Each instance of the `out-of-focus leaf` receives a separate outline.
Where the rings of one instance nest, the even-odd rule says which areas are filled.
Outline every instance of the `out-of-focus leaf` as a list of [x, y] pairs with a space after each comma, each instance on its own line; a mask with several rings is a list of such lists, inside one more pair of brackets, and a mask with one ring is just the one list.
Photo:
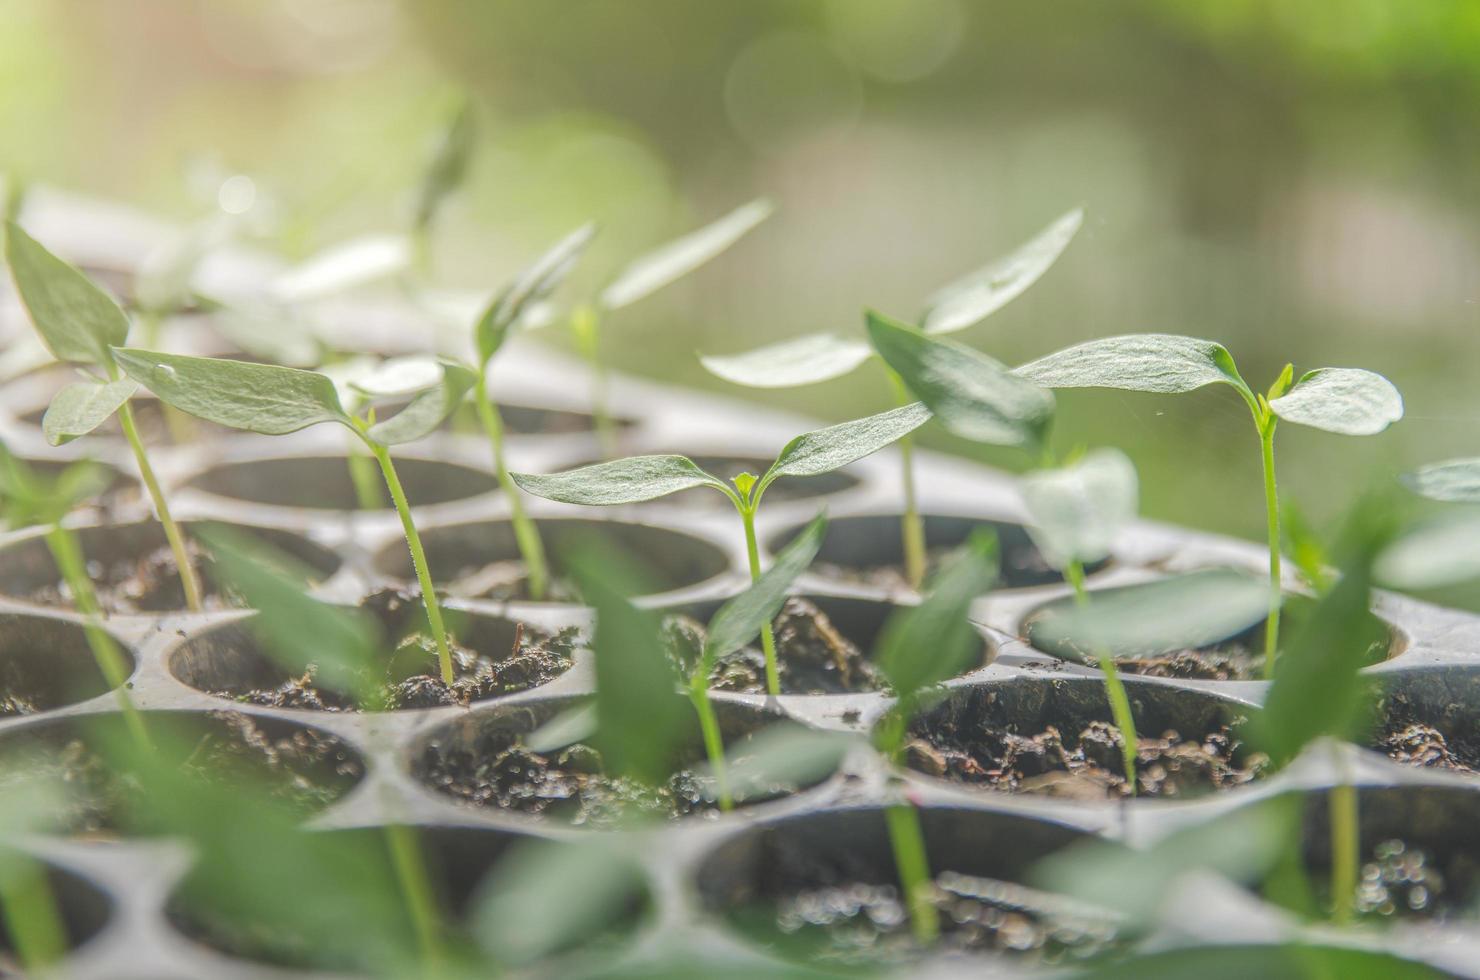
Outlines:
[[233, 306], [216, 312], [211, 318], [211, 328], [244, 351], [269, 362], [289, 366], [307, 368], [317, 366], [323, 359], [325, 346], [312, 323], [297, 318], [290, 313], [273, 308]]
[[1432, 589], [1461, 583], [1480, 577], [1480, 513], [1465, 512], [1430, 520], [1409, 529], [1380, 553], [1374, 567], [1375, 579], [1388, 587], [1410, 590]]
[[1269, 401], [1270, 409], [1283, 420], [1340, 434], [1355, 435], [1370, 435], [1378, 433], [1402, 418], [1404, 409], [1401, 395], [1393, 384], [1379, 374], [1361, 369], [1337, 368], [1322, 368], [1308, 372], [1285, 394]]
[[[835, 772], [849, 751], [864, 743], [859, 736], [846, 733], [825, 731], [785, 722], [771, 725], [737, 748], [726, 762], [725, 783], [735, 798], [740, 799], [774, 792], [777, 786], [803, 787], [811, 785]], [[702, 771], [712, 775], [712, 766], [706, 765]]]
[[811, 476], [829, 473], [878, 451], [913, 431], [929, 420], [931, 414], [924, 404], [917, 402], [896, 409], [802, 434], [788, 442], [761, 480], [757, 493], [761, 492], [781, 476]]
[[530, 751], [541, 753], [553, 752], [593, 737], [599, 729], [595, 703], [586, 703], [574, 708], [563, 711], [522, 739], [524, 744]]
[[1203, 980], [1246, 980], [1252, 976], [1272, 980], [1441, 980], [1446, 974], [1425, 965], [1381, 952], [1292, 942], [1287, 945], [1246, 945], [1204, 946], [1147, 953], [1118, 961], [1088, 967], [1065, 975], [1070, 980], [1185, 980], [1191, 976]]
[[736, 384], [759, 388], [781, 388], [808, 385], [846, 375], [869, 359], [874, 353], [866, 343], [829, 334], [813, 334], [729, 356], [700, 355], [701, 363], [711, 374]]
[[204, 256], [225, 238], [228, 225], [222, 222], [212, 221], [199, 223], [168, 243], [145, 255], [135, 278], [134, 300], [138, 308], [160, 314], [168, 314], [188, 306], [192, 298], [191, 282]]
[[383, 445], [395, 445], [417, 440], [433, 432], [463, 401], [467, 393], [476, 382], [476, 375], [467, 368], [454, 362], [445, 360], [441, 362], [442, 377], [439, 383], [417, 395], [405, 408], [391, 417], [370, 427], [367, 434], [370, 439]]
[[820, 548], [827, 526], [826, 514], [820, 514], [785, 547], [759, 579], [742, 593], [726, 602], [716, 613], [710, 622], [699, 669], [700, 675], [707, 678], [716, 660], [754, 640], [763, 626], [773, 620], [785, 602], [787, 593], [792, 583], [811, 563]]
[[443, 377], [442, 363], [435, 356], [426, 354], [414, 354], [385, 359], [366, 371], [353, 374], [347, 381], [348, 385], [362, 395], [374, 398], [390, 398], [408, 395], [422, 391], [440, 383]]
[[420, 186], [414, 220], [416, 227], [424, 230], [431, 224], [444, 201], [461, 186], [465, 179], [477, 136], [476, 119], [471, 101], [463, 100], [442, 134], [435, 152], [428, 166]]
[[1480, 503], [1480, 458], [1461, 458], [1428, 465], [1412, 473], [1404, 475], [1403, 482], [1418, 494], [1431, 499], [1448, 502]]
[[57, 359], [74, 363], [103, 365], [109, 362], [109, 347], [125, 343], [129, 329], [128, 318], [113, 299], [79, 270], [55, 256], [12, 221], [6, 225], [6, 257], [18, 291], [36, 329]]
[[632, 457], [548, 475], [518, 473], [510, 474], [513, 480], [522, 490], [536, 496], [565, 503], [600, 506], [641, 502], [655, 499], [683, 490], [704, 486], [725, 490], [724, 482], [707, 473], [686, 457], [674, 455], [653, 455]]
[[755, 200], [740, 207], [714, 222], [640, 257], [625, 268], [600, 294], [599, 304], [609, 310], [619, 309], [640, 300], [713, 259], [732, 245], [772, 213], [773, 206], [767, 200]]
[[1046, 356], [1014, 369], [1014, 373], [1044, 387], [1053, 388], [1099, 387], [1126, 390], [1167, 393], [1187, 392], [1213, 383], [1226, 383], [1247, 392], [1247, 386], [1239, 375], [1231, 355], [1220, 343], [1182, 336], [1159, 334], [1137, 334], [1093, 340]]
[[412, 255], [410, 243], [404, 236], [379, 234], [357, 238], [332, 246], [279, 276], [269, 287], [275, 301], [290, 304], [308, 302], [351, 290], [401, 273], [409, 267]]
[[1135, 466], [1125, 454], [1116, 449], [1104, 448], [1092, 451], [1076, 463], [1060, 468], [1030, 472], [1022, 480], [1022, 497], [1030, 518], [1029, 531], [1040, 550], [1053, 567], [1062, 568], [1072, 561], [1091, 563], [1107, 557], [1118, 533], [1137, 514], [1138, 482]]
[[922, 328], [929, 333], [947, 333], [967, 328], [998, 310], [1027, 289], [1049, 269], [1062, 253], [1082, 224], [1083, 209], [1074, 209], [1060, 217], [1031, 240], [1010, 254], [942, 288], [927, 301], [927, 311], [922, 320]]
[[573, 269], [595, 233], [595, 224], [587, 223], [562, 239], [524, 271], [487, 306], [475, 325], [475, 339], [480, 365], [485, 365], [503, 345], [512, 329], [528, 319], [561, 284]]
[[61, 445], [92, 431], [113, 415], [138, 389], [138, 384], [129, 377], [106, 383], [86, 381], [68, 385], [54, 396], [43, 418], [43, 431], [51, 446]]
[[113, 354], [120, 367], [133, 379], [173, 407], [210, 422], [269, 435], [286, 434], [320, 422], [336, 422], [353, 427], [342, 408], [333, 383], [326, 375], [299, 369], [224, 359], [165, 354], [138, 349], [115, 348]]

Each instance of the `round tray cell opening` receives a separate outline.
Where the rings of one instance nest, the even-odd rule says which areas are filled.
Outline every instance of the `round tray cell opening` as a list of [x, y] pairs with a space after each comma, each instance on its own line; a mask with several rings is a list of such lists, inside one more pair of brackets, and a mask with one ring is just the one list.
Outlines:
[[1440, 666], [1392, 674], [1385, 676], [1370, 745], [1397, 761], [1414, 767], [1441, 769], [1469, 775], [1480, 775], [1480, 726], [1475, 722], [1480, 713], [1480, 668], [1469, 666]]
[[[9, 613], [0, 615], [0, 717], [29, 715], [94, 698], [112, 689], [89, 644], [86, 631], [81, 625], [48, 617]], [[113, 644], [121, 660], [120, 667], [125, 677], [131, 676], [136, 664], [129, 648], [115, 638]]]
[[[74, 951], [100, 933], [110, 920], [113, 910], [112, 902], [101, 888], [93, 884], [80, 874], [60, 868], [27, 854], [11, 852], [0, 854], [10, 880], [6, 886], [16, 900], [32, 906], [49, 900], [56, 912], [66, 950]], [[22, 975], [16, 967], [18, 943], [11, 922], [0, 919], [0, 976]]]
[[[189, 480], [188, 486], [222, 497], [257, 504], [285, 507], [348, 511], [363, 509], [351, 471], [351, 460], [343, 456], [306, 456], [270, 458], [217, 465]], [[401, 457], [393, 462], [411, 506], [431, 506], [473, 497], [496, 489], [496, 481], [489, 472], [453, 463]], [[375, 460], [365, 456], [364, 463], [373, 479], [379, 510], [390, 510], [393, 505]]]

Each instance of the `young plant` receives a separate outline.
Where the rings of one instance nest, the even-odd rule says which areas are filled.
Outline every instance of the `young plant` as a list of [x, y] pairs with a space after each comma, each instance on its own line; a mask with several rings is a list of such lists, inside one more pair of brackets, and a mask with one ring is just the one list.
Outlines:
[[[957, 332], [979, 323], [1032, 286], [1056, 262], [1083, 222], [1082, 209], [1068, 212], [1015, 251], [943, 287], [929, 298], [917, 324], [925, 333], [936, 335]], [[784, 388], [817, 384], [847, 375], [874, 356], [874, 349], [865, 341], [825, 333], [808, 335], [732, 356], [701, 356], [700, 361], [709, 372], [727, 381], [754, 388]], [[910, 438], [900, 440], [904, 505], [901, 533], [906, 579], [917, 590], [925, 578], [927, 558], [922, 520], [918, 512]], [[892, 394], [899, 405], [910, 399], [908, 389], [891, 369]]]
[[[870, 338], [877, 352], [908, 388], [923, 400], [949, 430], [962, 437], [989, 444], [1022, 447], [1042, 459], [1044, 468], [1026, 477], [1023, 497], [1032, 519], [1032, 532], [1046, 560], [1061, 569], [1081, 605], [1090, 601], [1084, 585], [1084, 564], [1106, 558], [1116, 531], [1135, 513], [1137, 485], [1134, 468], [1123, 455], [1104, 449], [1077, 464], [1054, 470], [1048, 440], [1054, 405], [1052, 395], [1012, 374], [1007, 368], [976, 350], [871, 312], [867, 316]], [[1109, 649], [1096, 648], [1096, 658], [1104, 677], [1106, 693], [1121, 740], [1122, 757], [1128, 788], [1135, 793], [1138, 740], [1129, 701]]]
[[[743, 525], [752, 582], [760, 580], [762, 573], [755, 527], [756, 514], [767, 488], [783, 476], [811, 476], [829, 473], [879, 450], [922, 425], [931, 415], [921, 403], [914, 403], [886, 412], [799, 435], [788, 443], [762, 477], [744, 472], [733, 478], [733, 486], [703, 470], [689, 458], [677, 455], [638, 456], [549, 475], [514, 473], [511, 478], [522, 489], [538, 497], [571, 504], [605, 506], [645, 502], [687, 489], [706, 487], [723, 494], [734, 507]], [[773, 631], [769, 623], [760, 631], [766, 662], [767, 689], [772, 696], [781, 694]]]
[[592, 406], [598, 434], [606, 456], [615, 452], [615, 434], [606, 403], [606, 370], [601, 356], [600, 335], [601, 321], [608, 314], [638, 302], [717, 257], [772, 213], [773, 207], [768, 201], [761, 199], [745, 204], [710, 224], [652, 250], [631, 262], [592, 299], [573, 310], [571, 325], [577, 346], [592, 368]]
[[1308, 371], [1295, 381], [1293, 365], [1288, 365], [1265, 393], [1257, 393], [1241, 378], [1230, 352], [1216, 342], [1175, 335], [1143, 334], [1093, 340], [1046, 356], [1015, 369], [1017, 375], [1048, 388], [1096, 387], [1162, 393], [1186, 393], [1211, 384], [1226, 384], [1234, 388], [1250, 410], [1261, 448], [1269, 551], [1269, 604], [1264, 646], [1266, 677], [1274, 676], [1282, 602], [1280, 509], [1274, 458], [1274, 435], [1279, 420], [1346, 435], [1373, 435], [1403, 417], [1403, 402], [1398, 390], [1381, 375], [1361, 369], [1321, 368]]
[[447, 199], [463, 185], [477, 141], [476, 118], [471, 101], [465, 98], [458, 103], [438, 138], [436, 148], [428, 163], [417, 191], [416, 204], [412, 222], [412, 240], [418, 269], [424, 277], [429, 274], [432, 266], [431, 235], [434, 223]]
[[[876, 745], [895, 765], [900, 762], [907, 742], [910, 720], [922, 706], [924, 695], [934, 686], [961, 672], [978, 650], [982, 641], [967, 617], [972, 602], [990, 588], [998, 576], [998, 553], [995, 535], [988, 531], [974, 534], [955, 561], [939, 572], [922, 604], [892, 616], [881, 635], [876, 657], [896, 695], [896, 703], [876, 732]], [[897, 870], [915, 937], [923, 946], [934, 941], [939, 931], [938, 915], [932, 902], [931, 876], [923, 835], [913, 803], [907, 797], [887, 807], [886, 819]]]
[[112, 299], [78, 270], [49, 252], [12, 222], [7, 225], [6, 255], [18, 292], [39, 335], [55, 358], [80, 369], [86, 379], [63, 388], [53, 399], [42, 421], [47, 440], [56, 446], [87, 434], [116, 413], [141, 477], [174, 556], [188, 609], [199, 612], [202, 604], [198, 577], [138, 432], [130, 401], [139, 384], [121, 374], [112, 349], [126, 343], [130, 327], [129, 319]]
[[317, 423], [340, 423], [362, 441], [377, 463], [400, 520], [420, 586], [431, 633], [437, 645], [441, 678], [449, 686], [455, 679], [451, 652], [423, 546], [413, 520], [410, 507], [391, 458], [391, 446], [418, 440], [436, 429], [462, 399], [475, 380], [467, 370], [453, 363], [443, 363], [440, 380], [416, 395], [408, 405], [386, 420], [376, 421], [373, 405], [364, 415], [350, 414], [343, 406], [333, 381], [322, 373], [278, 366], [160, 353], [136, 349], [114, 349], [111, 355], [132, 381], [153, 391], [162, 401], [208, 422], [269, 435], [287, 434]]

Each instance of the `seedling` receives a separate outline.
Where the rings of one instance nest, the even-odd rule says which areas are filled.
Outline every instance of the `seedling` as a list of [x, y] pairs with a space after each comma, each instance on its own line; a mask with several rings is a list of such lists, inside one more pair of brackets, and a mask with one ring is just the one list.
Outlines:
[[767, 200], [759, 199], [745, 204], [710, 224], [663, 245], [633, 260], [590, 300], [577, 307], [572, 314], [571, 326], [578, 348], [591, 364], [593, 414], [604, 453], [613, 454], [615, 446], [615, 435], [607, 404], [607, 378], [600, 348], [600, 322], [608, 314], [638, 302], [717, 257], [772, 213], [773, 207]]
[[[829, 473], [877, 451], [922, 425], [931, 414], [920, 402], [890, 411], [799, 435], [787, 444], [763, 476], [743, 472], [733, 478], [733, 487], [700, 467], [687, 457], [676, 455], [637, 456], [549, 475], [514, 473], [511, 478], [522, 489], [538, 497], [578, 505], [607, 506], [651, 501], [683, 490], [706, 487], [719, 491], [731, 502], [742, 521], [752, 582], [759, 581], [762, 574], [754, 519], [766, 490], [783, 476], [811, 476]], [[773, 631], [768, 622], [761, 632], [769, 694], [781, 694]]]
[[1381, 432], [1403, 415], [1402, 397], [1389, 380], [1371, 371], [1346, 368], [1321, 368], [1308, 371], [1295, 381], [1293, 365], [1287, 365], [1265, 394], [1253, 391], [1240, 375], [1229, 351], [1216, 342], [1175, 335], [1140, 334], [1094, 340], [1051, 354], [1015, 369], [1017, 375], [1048, 388], [1097, 387], [1161, 393], [1189, 392], [1216, 383], [1231, 385], [1249, 407], [1260, 444], [1264, 483], [1269, 559], [1269, 606], [1264, 645], [1266, 677], [1274, 676], [1282, 601], [1280, 507], [1275, 471], [1274, 438], [1278, 420], [1347, 435], [1371, 435]]
[[[968, 439], [995, 445], [1018, 446], [1038, 455], [1045, 467], [1024, 480], [1024, 499], [1033, 520], [1032, 531], [1046, 560], [1062, 571], [1080, 605], [1090, 602], [1084, 583], [1084, 565], [1107, 557], [1115, 533], [1136, 511], [1137, 483], [1134, 468], [1123, 455], [1104, 449], [1075, 465], [1053, 470], [1048, 438], [1054, 405], [1052, 395], [1010, 373], [1003, 365], [968, 347], [870, 312], [867, 325], [875, 349], [906, 386], [925, 402], [949, 430]], [[1119, 734], [1127, 787], [1135, 793], [1138, 741], [1130, 704], [1110, 650], [1096, 647], [1096, 657], [1104, 677], [1106, 693]]]
[[188, 609], [199, 612], [202, 604], [198, 578], [138, 432], [130, 401], [139, 384], [121, 374], [112, 349], [126, 343], [131, 323], [116, 303], [80, 271], [53, 255], [13, 223], [7, 225], [6, 254], [18, 291], [38, 334], [56, 359], [79, 368], [87, 380], [69, 385], [55, 395], [42, 421], [47, 440], [57, 446], [87, 434], [116, 413], [141, 477], [174, 556]]
[[447, 199], [464, 183], [477, 140], [476, 119], [471, 101], [464, 98], [457, 106], [438, 138], [437, 145], [425, 171], [419, 188], [412, 224], [412, 239], [419, 269], [423, 275], [428, 275], [432, 266], [431, 234], [434, 223]]
[[377, 422], [373, 405], [362, 416], [345, 411], [333, 381], [324, 374], [299, 369], [229, 360], [166, 354], [136, 349], [114, 349], [110, 354], [133, 382], [148, 387], [164, 402], [209, 422], [268, 435], [285, 435], [315, 424], [333, 421], [345, 427], [363, 442], [377, 462], [400, 519], [421, 590], [430, 630], [437, 644], [442, 681], [450, 686], [455, 680], [452, 658], [439, 605], [421, 541], [391, 457], [390, 447], [419, 439], [436, 429], [460, 402], [475, 380], [469, 371], [453, 363], [443, 363], [441, 377], [390, 418]]
[[[1082, 209], [1068, 212], [1015, 251], [938, 290], [929, 298], [917, 324], [925, 332], [934, 336], [955, 332], [974, 326], [1028, 289], [1050, 268], [1070, 242], [1083, 221]], [[733, 356], [700, 356], [705, 369], [724, 380], [754, 388], [787, 388], [820, 383], [847, 375], [876, 355], [869, 342], [828, 334], [812, 334]], [[901, 530], [905, 572], [911, 586], [918, 589], [925, 578], [927, 559], [922, 519], [919, 514], [912, 461], [912, 439], [901, 439], [902, 482], [904, 502]], [[895, 372], [889, 371], [894, 397], [899, 405], [909, 400], [909, 391]]]

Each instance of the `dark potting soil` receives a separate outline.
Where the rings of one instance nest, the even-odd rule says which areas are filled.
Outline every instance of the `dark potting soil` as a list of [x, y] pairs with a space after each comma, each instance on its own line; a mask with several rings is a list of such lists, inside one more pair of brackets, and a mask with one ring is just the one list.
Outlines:
[[1473, 749], [1450, 741], [1437, 728], [1417, 722], [1397, 722], [1388, 726], [1377, 735], [1376, 747], [1397, 762], [1423, 768], [1440, 768], [1470, 775], [1480, 775], [1480, 761]]
[[[844, 564], [826, 561], [816, 561], [811, 568], [812, 573], [834, 581], [895, 593], [912, 591], [911, 586], [902, 562], [872, 565]], [[1036, 547], [1007, 548], [1002, 551], [1000, 581], [1007, 588], [1061, 581], [1060, 573], [1047, 563]], [[959, 546], [931, 547], [927, 552], [926, 575], [927, 582], [959, 553]]]
[[[781, 690], [788, 694], [833, 694], [880, 691], [889, 689], [882, 673], [854, 644], [840, 633], [821, 609], [804, 598], [789, 598], [773, 625]], [[709, 685], [712, 690], [766, 694], [765, 658], [758, 645], [743, 648], [719, 659], [710, 674]], [[671, 616], [664, 619], [663, 634], [668, 655], [683, 676], [687, 676], [698, 661], [707, 634], [704, 626], [688, 616]]]
[[[275, 801], [305, 813], [318, 810], [340, 798], [347, 782], [362, 777], [363, 767], [342, 739], [310, 728], [295, 728], [280, 736], [267, 732], [250, 716], [237, 712], [210, 712], [213, 725], [201, 728], [188, 757], [181, 762], [181, 769], [195, 777], [240, 789], [244, 773], [254, 787]], [[56, 814], [48, 832], [79, 834], [111, 833], [128, 826], [131, 812], [143, 802], [139, 783], [115, 767], [83, 737], [51, 745], [26, 745], [4, 759], [0, 772], [27, 782], [37, 778], [57, 780], [66, 788], [66, 805]], [[0, 774], [0, 794], [4, 791], [5, 776]]]
[[[107, 613], [126, 615], [184, 609], [187, 605], [173, 552], [166, 544], [141, 556], [113, 561], [87, 560], [87, 570], [102, 610]], [[184, 544], [192, 565], [196, 569], [203, 592], [202, 602], [206, 609], [232, 608], [242, 604], [237, 596], [215, 590], [209, 570], [213, 558], [188, 536]], [[42, 605], [73, 605], [74, 596], [64, 581], [56, 580], [32, 591], [24, 597]]]
[[[925, 733], [916, 730], [905, 751], [909, 767], [927, 774], [1001, 791], [1088, 800], [1113, 800], [1131, 795], [1123, 769], [1120, 732], [1112, 724], [1095, 720], [1068, 739], [1051, 725], [1034, 734], [1019, 734], [994, 725], [965, 730], [948, 721]], [[1136, 795], [1155, 798], [1192, 797], [1249, 783], [1263, 774], [1268, 759], [1258, 753], [1242, 759], [1239, 741], [1227, 725], [1201, 740], [1184, 739], [1173, 730], [1156, 737], [1139, 736]]]
[[[447, 595], [459, 598], [472, 598], [503, 602], [535, 601], [530, 591], [525, 563], [519, 559], [506, 559], [481, 565], [462, 568], [441, 587]], [[540, 601], [559, 602], [579, 602], [579, 596], [573, 584], [560, 576], [551, 576], [545, 594]]]
[[[579, 630], [572, 626], [553, 633], [518, 623], [510, 652], [501, 657], [481, 653], [461, 644], [449, 633], [455, 678], [451, 686], [442, 681], [437, 644], [425, 627], [424, 608], [419, 595], [404, 590], [386, 589], [365, 598], [360, 607], [377, 615], [389, 637], [398, 637], [380, 676], [374, 679], [376, 692], [369, 705], [374, 711], [456, 706], [527, 690], [554, 680], [571, 667]], [[315, 669], [272, 688], [234, 695], [230, 692], [213, 692], [218, 696], [261, 705], [331, 711], [352, 711], [360, 708], [351, 696], [315, 683]]]

